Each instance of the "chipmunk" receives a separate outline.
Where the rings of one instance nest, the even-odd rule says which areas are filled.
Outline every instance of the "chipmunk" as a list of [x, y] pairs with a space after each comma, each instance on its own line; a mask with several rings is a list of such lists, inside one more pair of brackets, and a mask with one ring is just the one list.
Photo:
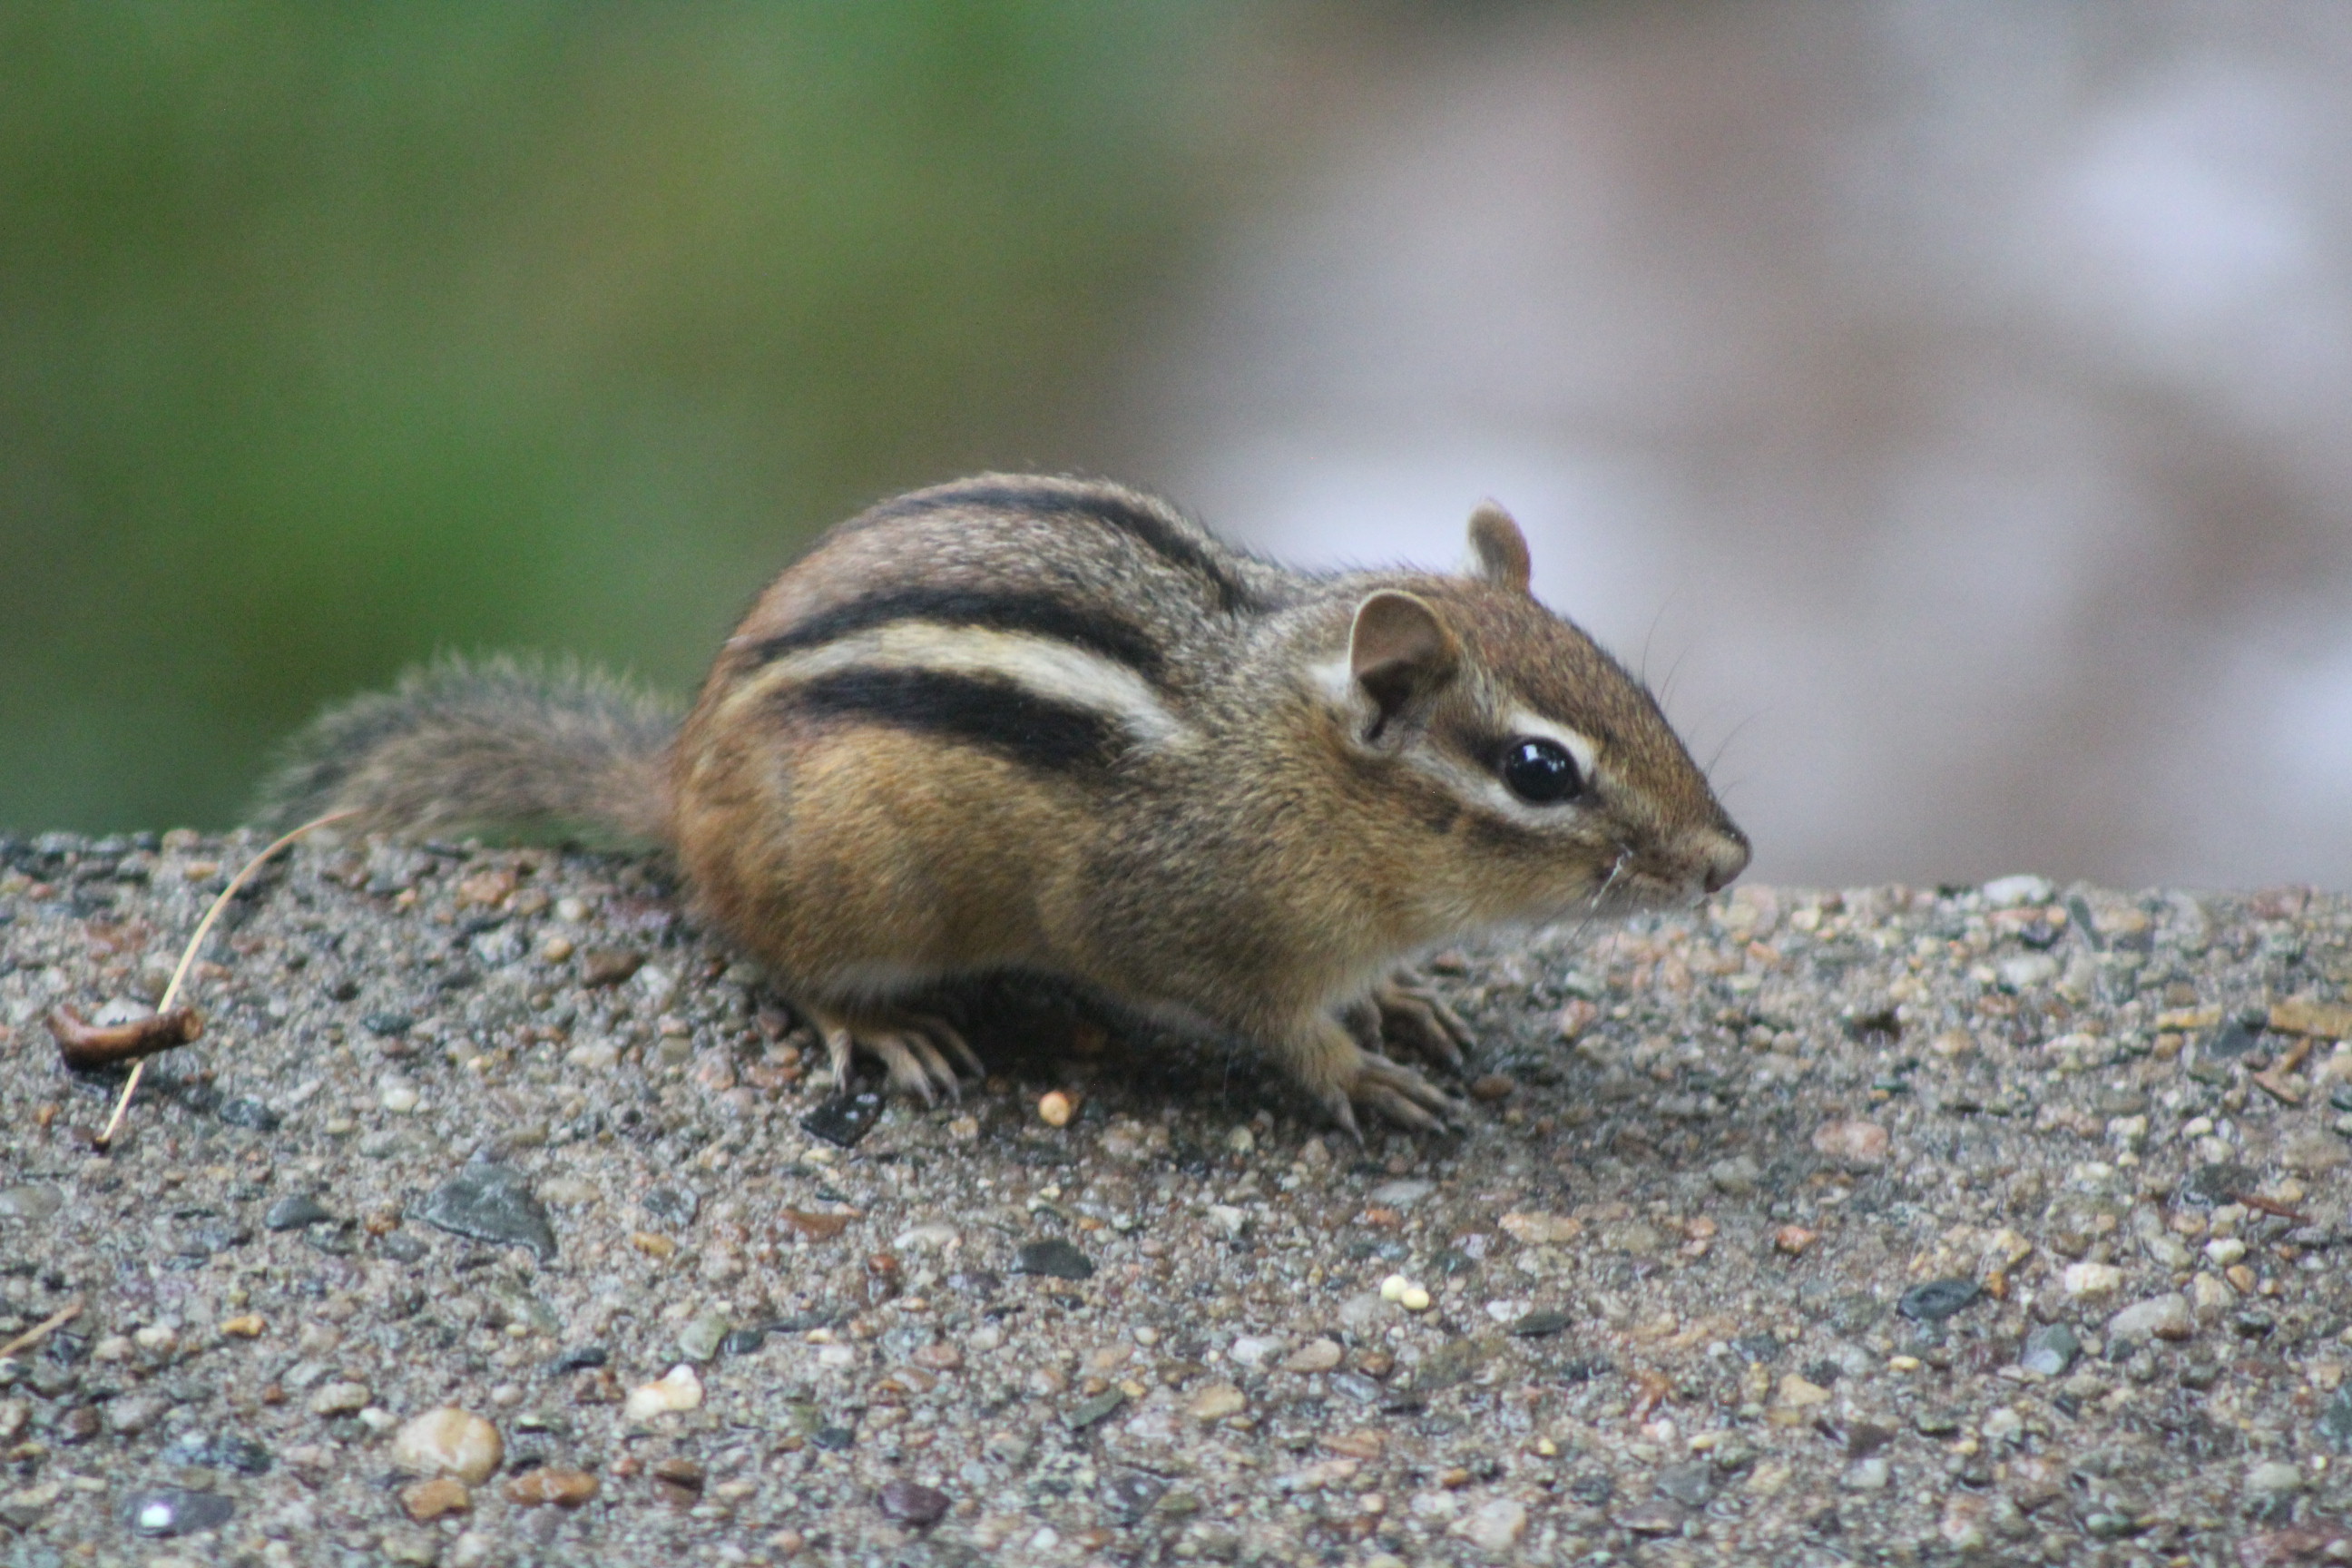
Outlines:
[[352, 809], [357, 829], [411, 833], [563, 821], [599, 824], [669, 847], [701, 913], [761, 962], [824, 1037], [839, 1083], [861, 1050], [926, 1101], [979, 1066], [959, 1032], [923, 1004], [944, 981], [1000, 971], [1051, 974], [1147, 1013], [1211, 1025], [1265, 1048], [1352, 1134], [1362, 1106], [1417, 1130], [1440, 1126], [1461, 1104], [1381, 1047], [1407, 1045], [1458, 1068], [1468, 1029], [1402, 964], [1476, 931], [1692, 901], [1738, 876], [1750, 851], [1648, 691], [1580, 630], [1531, 596], [1528, 547], [1516, 523], [1490, 502], [1470, 518], [1473, 574], [1302, 574], [1231, 548], [1160, 500], [1107, 482], [990, 474], [898, 496], [839, 525], [771, 584], [721, 649], [682, 726], [659, 704], [581, 669], [444, 661], [320, 719], [275, 786], [274, 820]]

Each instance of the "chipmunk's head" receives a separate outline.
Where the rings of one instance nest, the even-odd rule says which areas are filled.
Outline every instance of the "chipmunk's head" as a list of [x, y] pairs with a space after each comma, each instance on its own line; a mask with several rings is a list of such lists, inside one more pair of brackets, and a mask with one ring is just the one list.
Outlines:
[[1403, 806], [1382, 815], [1380, 851], [1405, 870], [1433, 923], [1465, 928], [1544, 921], [1693, 901], [1730, 883], [1749, 862], [1749, 847], [1647, 689], [1576, 626], [1532, 597], [1528, 543], [1511, 517], [1489, 502], [1472, 516], [1469, 531], [1476, 566], [1468, 576], [1402, 578], [1364, 593], [1353, 609], [1344, 670], [1330, 669], [1349, 769], [1363, 787]]

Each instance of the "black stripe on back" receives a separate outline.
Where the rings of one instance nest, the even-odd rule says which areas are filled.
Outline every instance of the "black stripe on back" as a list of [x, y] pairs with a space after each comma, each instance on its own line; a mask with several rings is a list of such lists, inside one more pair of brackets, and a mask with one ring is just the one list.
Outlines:
[[1056, 702], [1004, 679], [919, 669], [852, 668], [783, 687], [774, 695], [775, 703], [794, 712], [819, 717], [849, 717], [959, 740], [1044, 772], [1066, 772], [1107, 768], [1118, 761], [1129, 741], [1115, 719], [1088, 708]]
[[1165, 666], [1161, 651], [1142, 631], [1118, 616], [1085, 608], [1049, 595], [919, 585], [885, 590], [817, 613], [785, 632], [761, 641], [751, 650], [752, 664], [761, 664], [850, 635], [902, 621], [1028, 634], [1073, 645], [1117, 662], [1156, 682]]
[[1213, 590], [1220, 608], [1232, 613], [1258, 607], [1255, 596], [1203, 542], [1161, 513], [1111, 492], [1000, 483], [954, 487], [905, 497], [881, 504], [872, 516], [903, 516], [964, 507], [1090, 519], [1124, 533], [1169, 563], [1205, 579]]

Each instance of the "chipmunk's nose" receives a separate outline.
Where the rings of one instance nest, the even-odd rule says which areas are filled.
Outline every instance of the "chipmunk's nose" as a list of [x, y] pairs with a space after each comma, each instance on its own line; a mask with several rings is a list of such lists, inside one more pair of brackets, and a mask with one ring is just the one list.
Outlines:
[[1708, 894], [1719, 891], [1738, 878], [1749, 863], [1752, 850], [1745, 835], [1727, 821], [1723, 832], [1708, 832], [1698, 850], [1703, 884]]

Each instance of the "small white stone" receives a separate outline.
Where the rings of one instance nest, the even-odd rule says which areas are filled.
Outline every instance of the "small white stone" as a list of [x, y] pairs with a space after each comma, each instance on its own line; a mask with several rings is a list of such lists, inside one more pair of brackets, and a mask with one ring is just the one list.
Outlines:
[[2009, 908], [2048, 903], [2053, 893], [2053, 885], [2044, 878], [2031, 874], [2011, 874], [1981, 884], [1980, 892], [1986, 903], [1996, 908]]
[[1244, 1335], [1235, 1339], [1226, 1351], [1230, 1359], [1240, 1365], [1255, 1369], [1281, 1353], [1285, 1347], [1285, 1341], [1268, 1336]]
[[1510, 1551], [1518, 1542], [1528, 1523], [1528, 1510], [1524, 1505], [1508, 1498], [1495, 1498], [1482, 1503], [1454, 1527], [1457, 1532], [1486, 1553], [1500, 1554]]
[[1885, 1489], [1891, 1479], [1891, 1467], [1885, 1458], [1874, 1457], [1861, 1460], [1850, 1467], [1841, 1477], [1840, 1485], [1846, 1489], [1860, 1492], [1873, 1492]]
[[2207, 1241], [2203, 1249], [2208, 1258], [2218, 1267], [2226, 1268], [2241, 1261], [2246, 1256], [2247, 1248], [2244, 1241], [2233, 1237], [2224, 1237]]
[[414, 1086], [399, 1079], [387, 1078], [379, 1084], [378, 1103], [388, 1113], [403, 1115], [409, 1114], [417, 1109], [421, 1097]]
[[2132, 1341], [2152, 1337], [2174, 1342], [2193, 1337], [2196, 1326], [2189, 1299], [2178, 1293], [2168, 1293], [2134, 1304], [2115, 1314], [2107, 1325], [2107, 1337], [2113, 1341]]
[[370, 1392], [366, 1385], [355, 1382], [338, 1381], [329, 1383], [320, 1387], [308, 1404], [310, 1413], [323, 1416], [355, 1415], [368, 1405]]
[[1209, 1205], [1206, 1209], [1206, 1215], [1213, 1226], [1229, 1238], [1240, 1238], [1247, 1229], [1248, 1216], [1240, 1207], [1225, 1205]]
[[403, 1424], [390, 1445], [389, 1456], [394, 1468], [420, 1477], [450, 1476], [470, 1486], [480, 1485], [496, 1472], [503, 1458], [503, 1445], [497, 1428], [486, 1420], [458, 1406], [442, 1406], [425, 1412]]
[[2108, 1296], [2119, 1289], [2123, 1279], [2122, 1269], [2113, 1265], [2092, 1262], [2079, 1262], [2067, 1266], [2062, 1277], [2063, 1288], [2067, 1295], [2079, 1300]]
[[2048, 954], [2036, 952], [2012, 956], [2000, 961], [1994, 968], [2001, 989], [2015, 993], [2022, 993], [2048, 984], [2060, 974], [2059, 963]]
[[632, 1389], [625, 1399], [624, 1409], [625, 1418], [635, 1421], [647, 1420], [656, 1415], [694, 1409], [701, 1405], [704, 1395], [703, 1386], [691, 1365], [680, 1363], [661, 1379]]

